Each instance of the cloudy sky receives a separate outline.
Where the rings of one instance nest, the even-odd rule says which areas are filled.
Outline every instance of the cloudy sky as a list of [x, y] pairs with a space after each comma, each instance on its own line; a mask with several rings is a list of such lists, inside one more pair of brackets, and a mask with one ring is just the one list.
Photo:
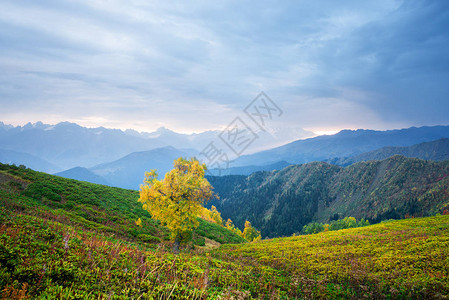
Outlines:
[[232, 121], [260, 91], [264, 91], [285, 113], [271, 124], [277, 127], [299, 127], [320, 132], [332, 131], [345, 128], [363, 128], [384, 129], [449, 123], [449, 0], [410, 1], [383, 0], [355, 1], [209, 1], [83, 0], [76, 1], [46, 0], [12, 1], [0, 0], [0, 121], [16, 125], [39, 121], [51, 124], [68, 120], [90, 127], [132, 128], [149, 132], [163, 125], [176, 131], [189, 132], [222, 128]]

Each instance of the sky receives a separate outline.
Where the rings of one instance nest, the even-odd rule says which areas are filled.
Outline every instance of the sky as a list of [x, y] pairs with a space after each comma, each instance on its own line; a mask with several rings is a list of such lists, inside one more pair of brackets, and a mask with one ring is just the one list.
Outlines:
[[86, 127], [131, 128], [141, 131], [152, 131], [162, 126], [184, 133], [224, 128], [238, 116], [245, 118], [244, 109], [263, 90], [282, 111], [282, 115], [272, 119], [269, 125], [278, 128], [304, 128], [321, 134], [348, 128], [390, 129], [416, 126], [449, 124], [449, 0], [410, 1], [388, 0], [361, 1], [357, 0], [281, 1], [208, 1], [86, 0], [73, 1], [47, 0], [12, 1], [0, 0], [0, 122], [16, 125], [40, 121], [50, 124], [66, 121], [75, 122]]

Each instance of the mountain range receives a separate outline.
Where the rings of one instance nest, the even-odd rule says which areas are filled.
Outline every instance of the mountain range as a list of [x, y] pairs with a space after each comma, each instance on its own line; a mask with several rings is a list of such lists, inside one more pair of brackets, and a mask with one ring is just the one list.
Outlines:
[[[114, 161], [134, 152], [145, 151], [160, 147], [164, 147], [174, 143], [177, 137], [177, 146], [195, 144], [201, 145], [201, 138], [207, 139], [213, 133], [207, 132], [200, 136], [189, 136], [175, 133], [164, 128], [159, 129], [151, 135], [145, 134], [140, 135], [136, 132], [102, 128], [85, 128], [73, 123], [64, 122], [53, 126], [39, 123], [33, 124], [28, 124], [22, 127], [0, 126], [0, 149], [25, 152], [45, 160], [62, 169], [77, 167], [90, 167]], [[48, 168], [39, 170], [49, 172]]]
[[[317, 137], [300, 140], [275, 148], [240, 157], [226, 170], [208, 170], [208, 179], [220, 197], [209, 204], [217, 207], [224, 219], [231, 218], [240, 229], [247, 219], [267, 237], [287, 235], [301, 231], [302, 226], [313, 221], [325, 222], [348, 216], [368, 218], [372, 223], [391, 218], [402, 218], [408, 216], [426, 216], [448, 209], [449, 176], [449, 126], [435, 126], [384, 131], [362, 130], [344, 130], [334, 135]], [[146, 147], [152, 141], [175, 141], [178, 134], [162, 129], [152, 135], [128, 131], [84, 128], [72, 123], [61, 123], [55, 126], [36, 123], [22, 127], [0, 126], [0, 147], [10, 147], [26, 140], [31, 143], [21, 147], [22, 152], [11, 150], [0, 150], [0, 159], [7, 163], [24, 164], [29, 167], [57, 170], [58, 166], [29, 152], [60, 159], [59, 163], [71, 157], [90, 160], [104, 154], [102, 161], [134, 147]], [[144, 178], [145, 172], [156, 169], [161, 177], [173, 167], [175, 158], [199, 156], [199, 150], [194, 148], [177, 148], [170, 145], [143, 151], [134, 151], [118, 158], [88, 167], [77, 166], [55, 174], [63, 177], [134, 190], [138, 189]], [[51, 146], [52, 138], [57, 140]], [[117, 146], [119, 150], [112, 149]]]
[[[58, 173], [56, 175], [74, 179], [131, 189], [138, 189], [143, 180], [145, 172], [153, 169], [157, 169], [161, 178], [173, 167], [173, 161], [178, 157], [190, 157], [199, 155], [194, 149], [186, 149], [180, 150], [173, 147], [164, 147], [146, 151], [133, 153], [113, 162], [98, 165], [88, 169], [84, 168], [75, 168]], [[449, 159], [449, 139], [440, 139], [435, 141], [423, 143], [407, 147], [386, 147], [351, 157], [330, 159], [325, 161], [331, 164], [343, 166], [347, 166], [357, 162], [373, 160], [380, 160], [388, 158], [394, 155], [402, 155], [407, 157], [411, 157], [436, 161]], [[249, 175], [254, 172], [263, 171], [281, 170], [292, 164], [285, 161], [281, 161], [270, 165], [232, 167], [222, 170], [212, 169], [207, 171], [208, 176], [245, 175]]]
[[170, 146], [168, 146], [147, 151], [135, 152], [128, 155], [115, 161], [98, 165], [91, 168], [85, 168], [77, 167], [61, 172], [55, 174], [55, 175], [78, 180], [136, 190], [143, 182], [146, 172], [156, 168], [158, 174], [162, 179], [166, 172], [173, 168], [173, 161], [179, 157], [191, 157], [197, 155], [197, 151], [192, 149], [187, 149], [179, 150]]
[[280, 161], [278, 162], [261, 166], [255, 165], [236, 167], [231, 167], [224, 169], [212, 169], [207, 171], [207, 174], [213, 176], [239, 175], [249, 175], [252, 173], [259, 171], [267, 171], [280, 170], [292, 164], [285, 161]]
[[[82, 127], [74, 123], [64, 122], [54, 125], [50, 125], [39, 122], [33, 124], [29, 123], [24, 126], [11, 126], [0, 122], [0, 149], [5, 150], [1, 157], [3, 162], [12, 162], [21, 164], [17, 154], [8, 151], [27, 154], [42, 160], [33, 164], [33, 168], [50, 173], [75, 167], [83, 167], [88, 168], [120, 159], [134, 152], [140, 152], [168, 146], [180, 149], [194, 149], [200, 152], [212, 141], [216, 140], [220, 131], [206, 131], [201, 133], [185, 134], [177, 133], [166, 128], [162, 127], [151, 133], [128, 130], [108, 129], [103, 127], [93, 128]], [[258, 132], [259, 137], [251, 147], [251, 151], [271, 148], [301, 138], [315, 136], [313, 132], [306, 131], [300, 128], [290, 128], [288, 129], [272, 129], [266, 132]], [[31, 157], [24, 157], [23, 161], [30, 165]]]
[[[138, 189], [143, 180], [145, 171], [153, 169], [157, 169], [161, 177], [172, 168], [173, 160], [180, 156], [187, 157], [198, 156], [198, 152], [193, 149], [184, 149], [180, 150], [173, 147], [163, 147], [151, 150], [132, 153], [115, 161], [98, 165], [84, 170], [83, 174], [92, 173], [84, 177], [80, 177], [80, 173], [78, 169], [56, 174], [65, 177], [98, 183], [101, 182], [114, 186], [132, 189]], [[385, 147], [372, 151], [353, 156], [341, 158], [332, 158], [323, 160], [333, 164], [345, 166], [360, 161], [385, 159], [396, 154], [424, 159], [439, 160], [449, 159], [449, 139], [443, 139], [438, 140], [405, 147]], [[257, 171], [265, 171], [280, 170], [292, 164], [291, 162], [285, 161], [277, 161], [277, 162], [261, 165], [252, 165], [233, 167], [221, 170], [214, 169], [208, 170], [207, 174], [216, 176], [233, 175], [248, 175]], [[338, 134], [331, 136], [334, 144], [343, 144], [348, 138], [347, 136], [356, 135], [351, 139], [361, 139], [365, 140], [376, 139], [372, 132], [356, 131], [344, 133], [343, 138]], [[415, 127], [408, 130], [401, 130], [400, 135], [404, 136], [404, 140], [413, 140], [413, 137], [407, 137], [408, 134], [417, 136], [416, 140], [420, 140], [424, 136], [415, 134]], [[309, 144], [320, 143], [320, 137], [299, 141], [296, 147], [300, 148], [305, 141]], [[437, 133], [430, 134], [430, 136], [437, 136], [442, 135], [441, 128], [435, 127]], [[253, 154], [256, 156], [265, 153], [265, 152]], [[376, 132], [381, 135], [387, 132]], [[314, 155], [319, 155], [318, 149]], [[98, 181], [100, 176], [103, 181]], [[425, 131], [432, 131], [430, 128]], [[328, 150], [323, 149], [323, 153]], [[301, 151], [301, 148], [295, 151]], [[347, 149], [351, 149], [348, 145]], [[94, 182], [92, 178], [96, 178]]]
[[449, 126], [435, 126], [429, 127], [425, 126], [420, 128], [414, 127], [402, 129], [382, 131], [368, 130], [343, 130], [336, 134], [332, 135], [326, 135], [300, 140], [269, 150], [259, 152], [254, 154], [242, 156], [232, 162], [231, 167], [254, 165], [266, 165], [282, 161], [286, 161], [292, 164], [297, 164], [315, 161], [320, 161], [342, 157], [350, 157], [381, 148], [389, 146], [398, 147], [411, 146], [420, 143], [433, 141], [443, 138], [449, 138]]
[[[216, 132], [208, 131], [197, 134], [182, 134], [163, 128], [151, 133], [142, 133], [132, 130], [121, 130], [100, 128], [87, 128], [71, 123], [65, 122], [52, 126], [40, 122], [23, 126], [6, 125], [0, 122], [0, 161], [6, 163], [22, 164], [34, 169], [70, 178], [137, 190], [143, 180], [145, 171], [157, 169], [161, 177], [172, 168], [173, 160], [180, 156], [188, 157], [195, 156], [200, 158], [200, 151], [211, 141], [217, 141]], [[345, 166], [361, 161], [384, 159], [396, 154], [424, 159], [439, 160], [449, 159], [449, 126], [434, 126], [383, 131], [365, 130], [344, 130], [336, 134], [320, 136], [299, 140], [274, 148], [239, 157], [230, 163], [230, 167], [223, 170], [208, 170], [208, 175], [248, 175], [257, 171], [265, 171], [280, 170], [291, 164], [299, 164], [314, 161], [324, 161], [338, 165]], [[266, 146], [275, 144], [282, 140], [286, 140], [293, 133], [299, 135], [314, 134], [300, 129], [289, 129], [284, 133], [280, 130], [273, 130], [265, 136], [261, 135], [258, 140], [266, 139]], [[277, 132], [283, 136], [279, 139], [269, 138]]]
[[147, 151], [135, 152], [115, 161], [98, 165], [88, 169], [95, 174], [102, 177], [113, 186], [131, 189], [138, 189], [143, 182], [146, 172], [156, 169], [160, 178], [163, 178], [166, 172], [170, 171], [173, 167], [173, 161], [180, 157], [191, 157], [197, 155], [197, 151], [193, 149], [183, 149], [179, 150], [168, 145], [167, 147], [159, 148]]
[[395, 155], [402, 155], [408, 157], [413, 157], [428, 160], [440, 161], [445, 160], [449, 160], [449, 139], [443, 138], [438, 140], [430, 142], [426, 142], [406, 147], [385, 147], [350, 157], [340, 158], [335, 158], [327, 160], [329, 163], [343, 166], [347, 166], [357, 162], [373, 160], [382, 160]]
[[0, 149], [0, 162], [7, 164], [24, 165], [32, 169], [46, 171], [49, 173], [57, 172], [61, 170], [60, 168], [41, 158], [34, 155], [17, 151], [11, 150]]

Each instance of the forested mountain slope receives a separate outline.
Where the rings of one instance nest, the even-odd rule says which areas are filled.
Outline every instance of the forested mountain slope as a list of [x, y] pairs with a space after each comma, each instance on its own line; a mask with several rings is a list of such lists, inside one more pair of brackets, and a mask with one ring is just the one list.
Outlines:
[[314, 221], [323, 221], [350, 216], [360, 219], [365, 217], [372, 222], [393, 218], [403, 218], [407, 216], [427, 216], [442, 212], [449, 207], [449, 161], [435, 162], [397, 156], [381, 161], [373, 161], [357, 163], [345, 168], [321, 162], [290, 166], [280, 171], [254, 173], [248, 176], [239, 175], [208, 178], [221, 199], [212, 201], [209, 205], [215, 205], [225, 219], [230, 218], [240, 227], [247, 219], [267, 237], [287, 236], [300, 231], [305, 224]]

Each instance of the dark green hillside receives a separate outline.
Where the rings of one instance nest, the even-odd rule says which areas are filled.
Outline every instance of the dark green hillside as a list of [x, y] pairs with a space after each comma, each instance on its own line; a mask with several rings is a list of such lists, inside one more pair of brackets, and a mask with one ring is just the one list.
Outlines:
[[342, 218], [349, 216], [359, 219], [366, 218], [372, 222], [393, 218], [403, 218], [409, 216], [428, 216], [440, 213], [449, 208], [449, 162], [434, 162], [395, 156], [386, 160], [358, 163], [345, 168], [319, 162], [300, 165], [290, 166], [280, 171], [255, 173], [249, 176], [236, 176], [210, 177], [209, 180], [221, 198], [212, 202], [222, 214], [224, 219], [231, 218], [238, 227], [247, 219], [266, 236], [272, 237], [289, 235], [301, 231], [302, 226], [312, 221], [327, 222], [331, 219]]
[[262, 231], [262, 235], [271, 237], [283, 235], [289, 235], [302, 226], [312, 221], [315, 213], [319, 208], [327, 205], [326, 201], [329, 193], [327, 183], [341, 168], [324, 163], [318, 162], [297, 166], [290, 166], [278, 172], [257, 172], [247, 176], [235, 176], [213, 177], [208, 178], [209, 182], [213, 185], [221, 200], [214, 200], [210, 205], [215, 205], [222, 214], [223, 218], [231, 218], [238, 227], [244, 225], [245, 220], [249, 220], [254, 226]]
[[[31, 215], [64, 223], [79, 226], [83, 229], [105, 233], [134, 242], [153, 245], [168, 239], [168, 231], [153, 220], [147, 212], [141, 208], [141, 203], [136, 202], [140, 194], [136, 191], [111, 187], [68, 179], [18, 167], [0, 164], [0, 209], [2, 221], [7, 220], [10, 215], [17, 213]], [[207, 227], [207, 238], [223, 243], [230, 242], [242, 242], [241, 238], [227, 230], [223, 230], [220, 226], [206, 222], [201, 222], [201, 226], [198, 230], [204, 232]], [[194, 241], [200, 245], [204, 245], [204, 234], [195, 234]], [[140, 217], [144, 226], [137, 226], [135, 222]]]
[[358, 218], [366, 217], [373, 222], [377, 222], [387, 219], [399, 219], [408, 216], [429, 216], [440, 213], [449, 208], [449, 162], [434, 162], [400, 156], [395, 156], [382, 161], [373, 161], [358, 163], [345, 168], [331, 181], [329, 198], [333, 199], [325, 209], [317, 213], [316, 218], [321, 221], [328, 219], [336, 213], [342, 216], [354, 216]]

